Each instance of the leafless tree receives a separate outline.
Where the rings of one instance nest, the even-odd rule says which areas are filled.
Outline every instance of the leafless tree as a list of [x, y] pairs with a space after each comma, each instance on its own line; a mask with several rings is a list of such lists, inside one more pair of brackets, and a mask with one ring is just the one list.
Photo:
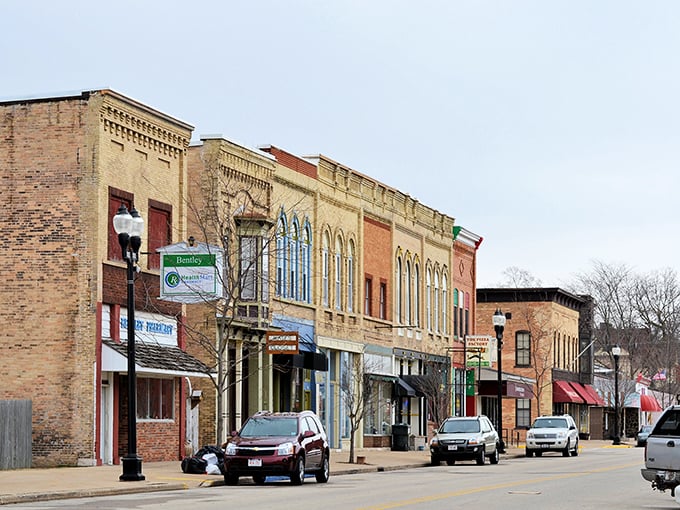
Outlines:
[[376, 398], [372, 386], [378, 382], [369, 376], [375, 369], [364, 355], [359, 353], [350, 353], [347, 359], [341, 365], [340, 389], [343, 403], [349, 420], [350, 432], [350, 442], [348, 462], [353, 464], [355, 460], [355, 436], [365, 418], [367, 411], [377, 403], [372, 400]]
[[503, 271], [502, 274], [504, 276], [505, 280], [498, 285], [498, 287], [505, 288], [524, 288], [541, 287], [541, 280], [536, 277], [527, 270], [514, 266], [510, 266]]
[[449, 393], [446, 389], [447, 381], [447, 372], [441, 370], [441, 364], [430, 363], [425, 365], [425, 373], [412, 380], [415, 389], [424, 395], [427, 408], [427, 415], [429, 420], [438, 426], [450, 415], [450, 406]]

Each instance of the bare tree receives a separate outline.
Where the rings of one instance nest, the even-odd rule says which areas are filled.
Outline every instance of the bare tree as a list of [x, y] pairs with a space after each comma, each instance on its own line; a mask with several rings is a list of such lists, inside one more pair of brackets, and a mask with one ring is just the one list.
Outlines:
[[[226, 440], [231, 418], [228, 413], [230, 389], [243, 382], [252, 374], [243, 372], [244, 365], [257, 366], [260, 371], [270, 369], [261, 353], [265, 347], [265, 333], [270, 327], [272, 301], [270, 296], [274, 288], [275, 275], [269, 270], [270, 262], [277, 254], [275, 219], [272, 204], [273, 187], [272, 183], [273, 163], [267, 158], [247, 153], [240, 147], [233, 148], [226, 140], [206, 140], [197, 155], [192, 152], [193, 166], [202, 169], [190, 176], [187, 206], [188, 231], [196, 241], [219, 253], [223, 259], [223, 269], [218, 275], [218, 284], [223, 291], [221, 299], [204, 299], [200, 303], [187, 307], [187, 319], [184, 326], [192, 351], [202, 353], [199, 357], [211, 367], [210, 379], [216, 391], [216, 440], [219, 445]], [[243, 363], [248, 359], [263, 360], [264, 365]], [[240, 163], [246, 170], [239, 170]]]
[[537, 278], [528, 271], [515, 266], [510, 266], [501, 273], [504, 277], [506, 279], [497, 286], [505, 288], [524, 288], [541, 287], [541, 280]]
[[411, 380], [415, 389], [424, 395], [426, 402], [428, 419], [433, 422], [438, 426], [450, 415], [450, 406], [449, 393], [446, 389], [448, 373], [441, 370], [441, 364], [430, 363], [425, 365], [425, 374]]
[[371, 387], [378, 382], [367, 375], [373, 372], [374, 368], [363, 354], [353, 353], [342, 363], [342, 371], [340, 379], [340, 389], [344, 406], [349, 420], [350, 434], [349, 463], [354, 463], [355, 455], [355, 433], [360, 427], [366, 415], [367, 411], [375, 405], [374, 399], [376, 394]]

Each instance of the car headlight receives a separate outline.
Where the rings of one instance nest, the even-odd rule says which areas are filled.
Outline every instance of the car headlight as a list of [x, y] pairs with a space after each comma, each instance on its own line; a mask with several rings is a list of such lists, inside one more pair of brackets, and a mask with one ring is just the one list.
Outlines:
[[233, 443], [229, 443], [226, 445], [225, 454], [226, 455], [227, 455], [231, 456], [236, 455], [236, 445]]
[[530, 432], [527, 432], [526, 438], [529, 439], [534, 439], [534, 433], [532, 431], [528, 431]]
[[479, 440], [476, 438], [471, 438], [468, 440], [468, 444], [471, 445], [475, 445], [479, 444]]
[[285, 442], [287, 443], [280, 444], [278, 447], [277, 451], [277, 455], [292, 455], [294, 452], [294, 446], [292, 442]]
[[557, 433], [557, 437], [560, 439], [563, 439], [567, 437], [567, 432], [563, 431], [561, 431]]
[[438, 446], [438, 442], [439, 442], [437, 437], [433, 437], [430, 442], [430, 446]]

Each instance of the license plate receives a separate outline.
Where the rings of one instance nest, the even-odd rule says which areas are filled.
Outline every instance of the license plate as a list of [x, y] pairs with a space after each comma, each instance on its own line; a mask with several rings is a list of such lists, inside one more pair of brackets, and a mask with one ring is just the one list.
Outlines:
[[551, 444], [540, 444], [540, 447], [543, 448], [548, 448], [552, 446]]
[[456, 445], [449, 445], [448, 448], [448, 450], [457, 450], [458, 448], [458, 446]]
[[262, 460], [258, 458], [253, 458], [255, 459], [248, 459], [248, 466], [251, 467], [261, 467], [262, 465]]

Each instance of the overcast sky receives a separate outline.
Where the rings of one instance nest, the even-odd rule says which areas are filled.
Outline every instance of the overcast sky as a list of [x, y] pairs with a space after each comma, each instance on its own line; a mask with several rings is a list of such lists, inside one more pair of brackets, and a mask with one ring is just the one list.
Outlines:
[[677, 267], [680, 146], [680, 1], [517, 0], [322, 0], [162, 1], [118, 0], [114, 2], [7, 0], [0, 2], [0, 97], [21, 97], [109, 87], [195, 126], [194, 139], [203, 134], [218, 134], [249, 147], [272, 144], [298, 155], [322, 154], [401, 191], [456, 219], [456, 223], [485, 238], [478, 253], [478, 283], [481, 288], [502, 282], [504, 270], [512, 265], [528, 271], [546, 286], [566, 285], [578, 273], [590, 271], [593, 260], [627, 264], [640, 272]]

